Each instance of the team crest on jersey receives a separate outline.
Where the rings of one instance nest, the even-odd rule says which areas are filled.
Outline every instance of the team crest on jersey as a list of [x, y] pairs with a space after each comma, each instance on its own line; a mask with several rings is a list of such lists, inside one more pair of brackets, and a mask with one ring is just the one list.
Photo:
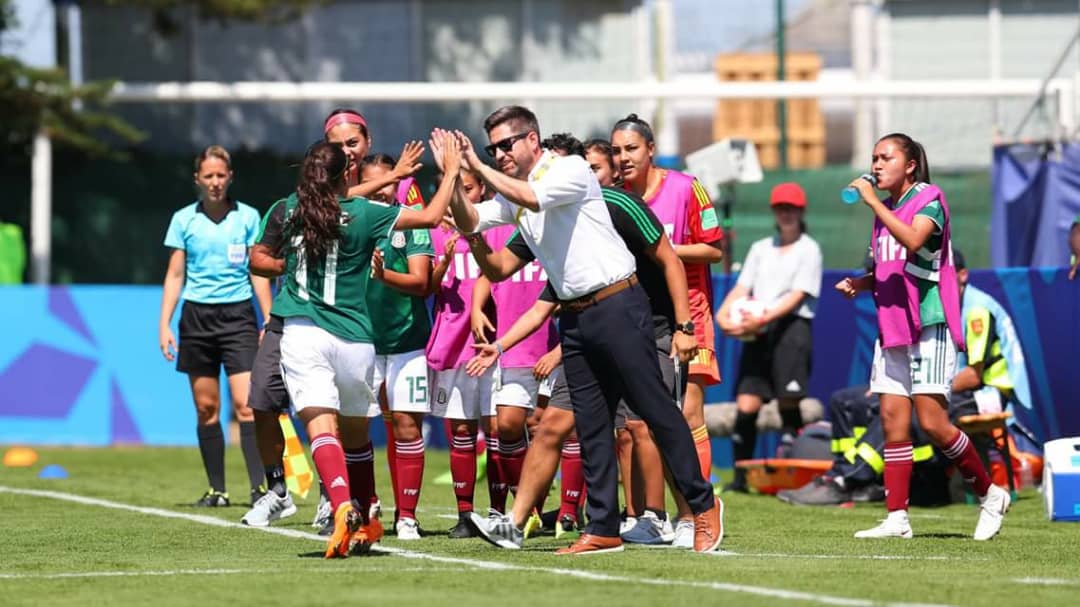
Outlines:
[[982, 335], [984, 330], [984, 326], [983, 322], [981, 318], [977, 318], [971, 320], [970, 324], [971, 330], [975, 335]]
[[392, 236], [391, 243], [394, 248], [401, 248], [405, 247], [406, 243], [406, 239], [404, 233], [399, 231], [395, 231]]

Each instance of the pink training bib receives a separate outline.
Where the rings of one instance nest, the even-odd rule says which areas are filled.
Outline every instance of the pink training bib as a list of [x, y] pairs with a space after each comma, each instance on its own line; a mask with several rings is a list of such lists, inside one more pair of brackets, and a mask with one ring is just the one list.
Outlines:
[[[514, 323], [534, 305], [547, 283], [547, 275], [538, 261], [533, 260], [507, 279], [492, 285], [492, 296], [495, 302], [497, 336], [501, 337], [507, 333]], [[504, 353], [500, 360], [500, 365], [504, 368], [531, 368], [549, 351], [558, 343], [558, 334], [550, 317], [538, 330]], [[495, 251], [501, 250], [517, 229], [512, 224], [488, 229], [484, 234], [489, 246]]]
[[[434, 322], [431, 334], [425, 350], [429, 366], [436, 371], [453, 369], [468, 361], [476, 352], [471, 346], [474, 342], [471, 332], [470, 312], [473, 287], [481, 272], [464, 238], [459, 238], [456, 244], [453, 259], [435, 296], [433, 311]], [[436, 259], [441, 259], [452, 230], [440, 226], [430, 231]]]

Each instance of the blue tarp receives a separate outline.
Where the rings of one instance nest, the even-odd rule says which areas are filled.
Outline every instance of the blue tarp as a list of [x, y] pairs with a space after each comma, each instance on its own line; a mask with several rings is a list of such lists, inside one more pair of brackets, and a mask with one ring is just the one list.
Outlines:
[[[160, 287], [104, 286], [40, 287], [0, 287], [0, 317], [7, 319], [0, 349], [0, 443], [105, 445], [119, 442], [159, 445], [195, 445], [195, 416], [187, 380], [162, 358], [157, 346], [157, 320], [161, 295]], [[1033, 411], [1017, 410], [1018, 418], [1043, 440], [1080, 434], [1080, 386], [1075, 379], [1080, 345], [1080, 281], [1068, 282], [1064, 269], [1015, 269], [973, 271], [971, 282], [997, 299], [1011, 314], [1027, 359]], [[876, 331], [873, 303], [867, 295], [849, 302], [830, 287], [849, 272], [827, 271], [813, 328], [814, 354], [810, 393], [824, 401], [835, 389], [867, 381]], [[708, 402], [732, 400], [741, 342], [718, 336], [717, 352], [725, 382], [708, 391]], [[715, 276], [714, 283], [718, 304], [733, 282], [731, 276]], [[441, 423], [434, 421], [431, 435], [433, 446], [444, 446]], [[382, 424], [374, 423], [372, 430], [373, 440], [383, 440]], [[718, 452], [718, 463], [727, 456]]]
[[1020, 144], [995, 147], [992, 174], [993, 205], [991, 219], [991, 262], [994, 267], [1053, 267], [1067, 265], [1069, 258], [1068, 235], [1071, 225], [1080, 212], [1080, 143]]

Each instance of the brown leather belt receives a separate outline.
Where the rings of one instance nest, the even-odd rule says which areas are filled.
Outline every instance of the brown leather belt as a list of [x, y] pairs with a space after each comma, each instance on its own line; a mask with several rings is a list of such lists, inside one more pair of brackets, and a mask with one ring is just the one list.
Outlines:
[[561, 302], [562, 308], [575, 312], [579, 312], [592, 306], [607, 298], [612, 296], [639, 283], [636, 274], [631, 274], [628, 278], [624, 279], [600, 289], [590, 294], [569, 301]]

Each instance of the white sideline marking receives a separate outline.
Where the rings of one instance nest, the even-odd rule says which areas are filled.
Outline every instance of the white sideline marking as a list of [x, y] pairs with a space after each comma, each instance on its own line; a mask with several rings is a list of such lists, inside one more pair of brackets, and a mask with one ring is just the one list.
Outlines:
[[913, 561], [948, 561], [952, 560], [975, 561], [989, 561], [989, 558], [954, 557], [946, 556], [919, 556], [897, 555], [833, 555], [811, 554], [765, 553], [748, 553], [722, 550], [713, 554], [717, 556], [734, 556], [764, 558], [805, 559], [836, 560], [890, 560]]
[[[543, 573], [589, 580], [653, 586], [698, 588], [741, 593], [780, 599], [803, 601], [847, 607], [871, 607], [880, 603], [867, 599], [851, 598], [751, 585], [723, 582], [700, 582], [685, 580], [657, 579], [628, 577], [571, 569], [528, 566], [437, 555], [390, 547], [376, 546], [371, 550], [397, 555], [405, 558], [460, 565], [484, 570], [519, 571]], [[323, 544], [327, 539], [312, 533], [273, 527], [252, 527], [210, 516], [184, 513], [157, 508], [136, 506], [107, 500], [54, 491], [27, 489], [0, 486], [0, 493], [6, 493], [46, 498], [174, 519], [186, 520], [213, 526], [258, 531], [292, 538], [313, 540]], [[886, 607], [911, 607], [913, 603], [886, 603]], [[926, 604], [919, 607], [947, 607], [939, 605]]]
[[[50, 579], [95, 578], [131, 577], [166, 577], [186, 575], [220, 575], [281, 573], [276, 569], [182, 569], [180, 570], [148, 571], [113, 571], [79, 572], [45, 573], [40, 574], [30, 573], [0, 573], [0, 580]], [[457, 569], [443, 568], [409, 568], [378, 567], [374, 568], [365, 568], [365, 572], [373, 571], [414, 572], [449, 571], [457, 571]], [[335, 570], [319, 569], [317, 573], [335, 573], [342, 570]], [[355, 574], [354, 570], [347, 573]], [[310, 572], [317, 572], [311, 568]]]
[[1051, 578], [1023, 577], [1021, 578], [1013, 578], [1012, 581], [1020, 584], [1035, 585], [1058, 586], [1069, 586], [1080, 585], [1080, 581], [1074, 580]]

